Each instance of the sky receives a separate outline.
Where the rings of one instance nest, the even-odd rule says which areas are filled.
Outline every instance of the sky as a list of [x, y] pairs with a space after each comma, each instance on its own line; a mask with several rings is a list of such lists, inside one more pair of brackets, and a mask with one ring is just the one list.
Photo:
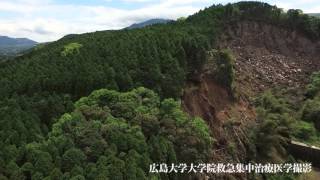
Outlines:
[[[176, 19], [180, 17], [186, 17], [206, 7], [216, 4], [225, 4], [229, 2], [239, 2], [232, 0], [0, 0], [0, 35], [15, 37], [26, 37], [41, 42], [54, 41], [68, 34], [76, 34], [103, 30], [120, 29], [128, 26], [134, 23], [141, 22], [153, 18]], [[307, 13], [320, 12], [320, 0], [305, 0], [301, 1], [295, 0], [264, 0], [272, 5], [276, 5], [281, 8], [288, 9], [301, 9]]]

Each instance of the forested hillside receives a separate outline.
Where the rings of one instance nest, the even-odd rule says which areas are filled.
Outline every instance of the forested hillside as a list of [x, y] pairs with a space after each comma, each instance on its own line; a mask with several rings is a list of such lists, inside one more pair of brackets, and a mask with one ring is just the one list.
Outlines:
[[[214, 5], [187, 18], [172, 23], [155, 25], [133, 30], [103, 31], [78, 35], [67, 36], [58, 41], [35, 48], [30, 52], [11, 61], [0, 63], [0, 179], [136, 179], [186, 179], [188, 175], [159, 175], [149, 174], [149, 163], [154, 162], [211, 162], [214, 147], [219, 147], [215, 140], [216, 133], [210, 129], [210, 125], [200, 118], [190, 116], [182, 110], [180, 99], [183, 94], [186, 83], [198, 75], [208, 63], [208, 52], [213, 49], [217, 49], [214, 56], [215, 66], [214, 76], [220, 87], [226, 89], [235, 102], [238, 97], [234, 84], [234, 60], [229, 51], [219, 49], [219, 40], [226, 27], [245, 21], [261, 22], [296, 31], [315, 41], [320, 39], [320, 19], [303, 14], [300, 10], [291, 10], [284, 12], [276, 7], [261, 2], [242, 2], [228, 5]], [[259, 157], [265, 158], [269, 152], [258, 152]], [[256, 103], [262, 108], [273, 108], [260, 103]], [[307, 103], [317, 103], [317, 98], [313, 98]], [[279, 124], [286, 125], [285, 115]], [[235, 152], [234, 148], [230, 146], [229, 152]], [[257, 147], [262, 148], [264, 144], [257, 144]], [[317, 76], [314, 85], [317, 89]], [[308, 121], [311, 115], [306, 112]], [[286, 133], [289, 129], [280, 129]], [[260, 125], [261, 131], [266, 129]], [[255, 132], [257, 138], [260, 132]]]
[[152, 19], [142, 22], [133, 24], [126, 28], [127, 29], [133, 29], [142, 28], [144, 27], [153, 25], [158, 24], [166, 24], [173, 21], [174, 20], [164, 19]]

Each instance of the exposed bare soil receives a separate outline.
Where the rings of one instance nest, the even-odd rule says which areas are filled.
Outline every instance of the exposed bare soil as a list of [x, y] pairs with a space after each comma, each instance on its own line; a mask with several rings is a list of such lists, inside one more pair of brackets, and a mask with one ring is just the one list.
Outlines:
[[300, 88], [305, 86], [312, 72], [320, 70], [320, 42], [314, 42], [306, 37], [294, 31], [290, 31], [286, 29], [266, 24], [254, 22], [243, 22], [233, 26], [230, 26], [221, 39], [220, 48], [227, 48], [231, 49], [235, 56], [236, 60], [236, 67], [238, 87], [243, 90], [248, 89], [248, 88], [254, 92], [260, 92], [275, 86], [282, 86], [294, 88]]
[[[185, 111], [192, 116], [197, 116], [201, 117], [207, 121], [216, 140], [212, 161], [217, 162], [245, 162], [247, 155], [247, 151], [249, 144], [247, 130], [251, 125], [255, 123], [256, 116], [254, 107], [250, 103], [249, 99], [266, 90], [277, 86], [296, 89], [301, 89], [305, 87], [312, 72], [320, 70], [320, 42], [314, 42], [306, 37], [296, 32], [288, 30], [271, 25], [254, 22], [244, 22], [229, 26], [221, 38], [218, 48], [222, 49], [226, 48], [231, 49], [235, 57], [236, 80], [237, 92], [239, 96], [237, 100], [232, 99], [226, 89], [220, 86], [205, 72], [199, 74], [196, 81], [194, 80], [187, 82], [182, 99], [182, 105]], [[245, 176], [239, 176], [238, 179], [245, 179]]]

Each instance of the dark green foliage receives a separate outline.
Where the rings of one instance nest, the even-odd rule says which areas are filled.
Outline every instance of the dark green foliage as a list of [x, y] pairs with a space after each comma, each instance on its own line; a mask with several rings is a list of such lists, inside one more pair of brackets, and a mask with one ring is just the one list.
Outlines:
[[[316, 130], [320, 130], [320, 97], [318, 93], [315, 93], [314, 96], [307, 96], [314, 98], [310, 99], [304, 99], [297, 103], [301, 104], [299, 108], [287, 103], [296, 103], [289, 100], [291, 98], [299, 98], [295, 97], [282, 95], [288, 93], [284, 89], [283, 93], [278, 90], [273, 91], [268, 91], [263, 94], [256, 100], [255, 104], [258, 109], [258, 124], [256, 129], [253, 134], [253, 142], [255, 143], [256, 157], [259, 160], [286, 160], [286, 153], [285, 148], [288, 141], [292, 139], [309, 144], [315, 145], [319, 145], [319, 134]], [[310, 78], [312, 79], [311, 84], [307, 86], [307, 90], [316, 89], [317, 80], [317, 72]]]
[[[284, 14], [282, 10], [264, 3], [254, 2], [243, 2], [234, 4], [212, 6], [186, 19], [164, 25], [159, 25], [133, 30], [106, 31], [67, 36], [58, 41], [35, 48], [29, 52], [12, 60], [0, 62], [0, 175], [9, 179], [28, 179], [54, 179], [58, 177], [65, 179], [147, 179], [151, 177], [146, 172], [148, 163], [159, 160], [169, 162], [181, 161], [188, 162], [197, 162], [206, 160], [211, 141], [206, 124], [202, 120], [189, 118], [180, 109], [180, 105], [174, 100], [179, 98], [186, 79], [200, 72], [206, 62], [207, 51], [217, 47], [217, 41], [225, 26], [231, 24], [246, 20], [258, 21], [278, 25], [301, 32], [314, 39], [319, 39], [320, 20], [309, 17], [296, 10], [291, 10]], [[232, 57], [222, 50], [219, 54], [219, 69], [217, 79], [232, 91], [234, 77]], [[268, 113], [266, 127], [282, 126], [286, 120], [281, 103], [265, 100], [265, 108]], [[274, 128], [274, 137], [270, 138], [277, 146], [283, 143], [277, 136], [285, 137], [285, 129]], [[145, 89], [137, 89], [129, 93], [121, 93], [111, 90], [127, 91], [142, 86], [152, 89], [159, 95]], [[76, 111], [71, 102], [88, 95], [93, 91], [102, 88], [110, 89], [97, 91], [76, 103]], [[274, 113], [280, 113], [281, 122], [269, 125], [269, 120], [275, 120]], [[123, 168], [130, 168], [130, 173], [124, 173]], [[162, 179], [175, 178], [170, 176], [161, 176]], [[75, 160], [73, 153], [81, 159]], [[166, 98], [174, 98], [159, 101]], [[64, 116], [57, 120], [65, 112]], [[260, 127], [266, 132], [266, 128]]]
[[304, 105], [302, 110], [302, 114], [301, 119], [308, 122], [313, 122], [316, 128], [320, 131], [320, 72], [315, 72], [311, 77], [311, 82], [308, 86], [307, 84], [307, 91], [306, 95], [308, 99], [306, 101]]
[[218, 51], [214, 50], [214, 51], [209, 52], [210, 59], [211, 57], [213, 62], [210, 63], [214, 63], [214, 76], [215, 80], [223, 86], [226, 87], [229, 92], [233, 92], [235, 87], [234, 88], [235, 74], [235, 68], [234, 70], [235, 61], [234, 57], [232, 55], [230, 50], [222, 50]]
[[255, 104], [256, 107], [261, 107], [267, 111], [269, 113], [276, 113], [278, 114], [289, 113], [290, 109], [289, 111], [288, 105], [285, 100], [286, 99], [279, 98], [274, 95], [272, 91], [267, 91], [264, 93], [256, 99]]
[[[298, 31], [305, 34], [305, 35], [314, 40], [319, 39], [320, 37], [320, 19], [303, 13], [300, 9], [289, 9], [286, 13], [281, 9], [277, 8], [276, 6], [272, 6], [266, 3], [247, 1], [249, 2], [240, 2], [235, 4], [233, 10], [235, 14], [239, 14], [236, 19], [236, 21], [240, 19], [243, 20], [250, 20], [261, 21], [273, 24], [294, 30]], [[239, 9], [240, 11], [242, 13], [239, 13]]]
[[[186, 75], [193, 73], [201, 67], [205, 61], [205, 54], [210, 47], [214, 47], [218, 36], [225, 26], [236, 21], [249, 20], [261, 21], [287, 27], [305, 32], [315, 40], [319, 37], [319, 20], [302, 14], [298, 11], [291, 10], [286, 13], [275, 7], [264, 3], [256, 2], [243, 2], [224, 6], [219, 5], [208, 8], [194, 15], [183, 21], [133, 30], [107, 31], [91, 33], [80, 35], [68, 36], [56, 42], [48, 44], [12, 61], [0, 65], [0, 97], [6, 97], [14, 92], [20, 94], [32, 94], [36, 92], [46, 91], [71, 94], [75, 99], [88, 94], [96, 89], [103, 88], [126, 90], [141, 86], [153, 89], [163, 97], [179, 97]], [[61, 52], [70, 52], [65, 55], [61, 56]]]
[[11, 57], [2, 55], [0, 55], [0, 63], [1, 63], [10, 59], [11, 59]]
[[[0, 81], [1, 93], [0, 97], [5, 97], [14, 92], [18, 94], [26, 94], [31, 95], [37, 92], [47, 91], [51, 92], [71, 94], [74, 100], [88, 94], [96, 89], [102, 88], [126, 90], [141, 86], [152, 88], [164, 97], [179, 97], [187, 73], [186, 64], [188, 58], [185, 53], [191, 48], [194, 52], [191, 56], [197, 56], [198, 49], [205, 47], [207, 38], [203, 35], [194, 31], [194, 36], [191, 36], [187, 30], [180, 29], [178, 25], [165, 25], [130, 31], [130, 30], [98, 32], [70, 38], [65, 38], [59, 41], [47, 45], [13, 61], [3, 64], [0, 68], [1, 79]], [[191, 47], [187, 46], [187, 42], [191, 42]], [[197, 60], [195, 57], [190, 60]]]
[[171, 22], [174, 20], [164, 19], [151, 19], [149, 20], [135, 24], [133, 24], [126, 28], [127, 29], [134, 29], [143, 28], [145, 27], [154, 25], [159, 24], [166, 24]]
[[82, 164], [86, 159], [86, 157], [84, 153], [80, 150], [75, 148], [72, 148], [68, 150], [62, 155], [62, 169], [65, 171], [71, 171], [73, 167], [77, 166], [81, 166]]
[[50, 179], [53, 180], [61, 180], [63, 175], [60, 169], [56, 168], [55, 168], [51, 171], [50, 175]]
[[316, 96], [316, 95], [320, 95], [319, 93], [320, 91], [320, 72], [318, 72], [314, 73], [311, 77], [311, 82], [307, 87], [307, 91], [306, 93], [307, 97], [312, 98]]
[[286, 158], [286, 146], [289, 141], [291, 137], [292, 131], [292, 127], [294, 120], [289, 114], [290, 111], [288, 110], [287, 105], [284, 100], [276, 98], [269, 90], [256, 100], [257, 112], [258, 116], [257, 117], [258, 124], [253, 134], [253, 142], [255, 146], [256, 155], [255, 160], [261, 162], [283, 162]]
[[294, 136], [298, 138], [298, 139], [309, 140], [316, 136], [316, 132], [315, 128], [312, 123], [308, 123], [303, 121], [299, 121], [294, 127]]
[[313, 100], [308, 100], [305, 105], [303, 109], [302, 118], [303, 120], [311, 122], [320, 120], [320, 102], [318, 98], [317, 98]]
[[[39, 168], [39, 172], [42, 175], [47, 175], [53, 166], [51, 163], [47, 164], [46, 161], [51, 161], [52, 157], [47, 154], [32, 151], [32, 157], [30, 157], [30, 161], [34, 162], [31, 169], [30, 164], [25, 164], [24, 153], [26, 150], [26, 143], [30, 143], [36, 141], [43, 141], [52, 124], [55, 122], [55, 118], [59, 117], [61, 113], [68, 111], [72, 111], [73, 105], [69, 97], [69, 96], [43, 93], [42, 95], [37, 94], [31, 97], [23, 96], [13, 96], [10, 98], [0, 101], [0, 114], [1, 118], [0, 125], [0, 144], [2, 148], [0, 148], [0, 156], [4, 164], [8, 164], [13, 161], [17, 163], [22, 170], [23, 174], [29, 175], [33, 172], [33, 168]], [[39, 175], [34, 174], [35, 178], [43, 179]], [[9, 177], [11, 173], [10, 172], [3, 173]], [[37, 156], [37, 159], [34, 157]]]
[[[172, 99], [166, 99], [161, 102], [159, 96], [152, 91], [144, 88], [138, 88], [126, 93], [103, 89], [93, 92], [90, 96], [82, 98], [75, 104], [76, 108], [72, 113], [68, 113], [62, 116], [53, 126], [48, 139], [42, 142], [27, 144], [23, 157], [26, 162], [21, 169], [13, 160], [9, 165], [10, 171], [7, 173], [11, 176], [20, 176], [22, 171], [28, 177], [49, 177], [53, 179], [59, 179], [62, 175], [69, 179], [94, 179], [98, 178], [107, 179], [119, 179], [138, 180], [149, 179], [152, 175], [148, 173], [149, 169], [149, 164], [153, 162], [157, 163], [198, 162], [205, 162], [209, 156], [212, 145], [212, 139], [209, 133], [208, 127], [202, 119], [196, 118], [190, 118], [180, 109], [180, 105]], [[161, 178], [165, 178], [175, 179], [172, 175], [165, 175]]]
[[302, 111], [302, 115], [301, 119], [308, 122], [313, 122], [316, 128], [320, 131], [320, 96], [312, 100], [307, 100], [304, 106]]
[[47, 133], [48, 129], [54, 121], [61, 113], [72, 110], [73, 106], [69, 96], [59, 95], [49, 95], [44, 93], [43, 95], [36, 95], [32, 97], [20, 96], [19, 97], [15, 96], [11, 98], [0, 101], [0, 113], [1, 117], [0, 126], [1, 142], [8, 144], [13, 144], [20, 145], [24, 143], [30, 142], [42, 139], [40, 136]]

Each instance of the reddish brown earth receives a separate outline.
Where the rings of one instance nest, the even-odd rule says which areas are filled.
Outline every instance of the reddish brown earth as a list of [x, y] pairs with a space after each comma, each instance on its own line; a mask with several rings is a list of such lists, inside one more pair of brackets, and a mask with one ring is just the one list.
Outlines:
[[255, 22], [243, 22], [231, 27], [229, 27], [226, 32], [221, 38], [220, 48], [228, 48], [232, 50], [236, 59], [237, 82], [239, 83], [238, 87], [252, 90], [254, 92], [260, 92], [275, 86], [283, 86], [295, 88], [300, 88], [305, 86], [312, 72], [320, 70], [320, 42], [314, 42], [301, 34], [297, 32], [274, 26]]
[[[199, 116], [206, 120], [211, 129], [216, 142], [213, 148], [213, 162], [245, 162], [247, 155], [247, 151], [249, 144], [247, 131], [255, 122], [256, 116], [254, 107], [250, 103], [249, 99], [266, 90], [277, 86], [296, 89], [300, 89], [304, 88], [312, 72], [320, 70], [320, 42], [314, 42], [306, 37], [296, 32], [266, 24], [254, 22], [243, 22], [229, 27], [221, 37], [218, 49], [223, 49], [227, 48], [231, 50], [236, 60], [235, 68], [236, 72], [236, 89], [238, 96], [236, 100], [231, 97], [226, 89], [217, 84], [211, 77], [206, 70], [199, 74], [196, 80], [188, 81], [185, 87], [182, 99], [182, 105], [185, 111], [192, 116]], [[245, 176], [239, 176], [238, 179], [245, 179]]]
[[[254, 110], [250, 105], [247, 100], [243, 100], [241, 96], [236, 102], [230, 95], [225, 88], [222, 87], [215, 82], [210, 75], [204, 73], [200, 76], [198, 81], [192, 81], [188, 82], [184, 90], [184, 93], [182, 99], [182, 105], [185, 111], [189, 113], [192, 116], [196, 116], [201, 117], [206, 120], [216, 141], [216, 142], [213, 148], [212, 162], [245, 162], [246, 154], [248, 143], [248, 139], [246, 131], [249, 125], [253, 123], [255, 118], [255, 114]], [[211, 178], [216, 179], [224, 178], [230, 175], [218, 175]], [[237, 179], [245, 179], [246, 176], [237, 174]]]
[[270, 88], [280, 86], [291, 88], [304, 88], [312, 72], [320, 70], [320, 42], [314, 42], [299, 33], [270, 25], [254, 22], [243, 22], [229, 27], [220, 39], [218, 48], [223, 49], [227, 48], [231, 50], [236, 60], [235, 66], [236, 74], [236, 91], [239, 96], [238, 101], [234, 102], [225, 88], [219, 86], [211, 77], [210, 72], [206, 68], [195, 78], [187, 83], [184, 90], [183, 98], [183, 106], [186, 112], [193, 116], [199, 116], [205, 119], [211, 127], [222, 125], [224, 120], [234, 117], [230, 112], [231, 107], [243, 112], [243, 109], [251, 109], [250, 104], [248, 99]]

